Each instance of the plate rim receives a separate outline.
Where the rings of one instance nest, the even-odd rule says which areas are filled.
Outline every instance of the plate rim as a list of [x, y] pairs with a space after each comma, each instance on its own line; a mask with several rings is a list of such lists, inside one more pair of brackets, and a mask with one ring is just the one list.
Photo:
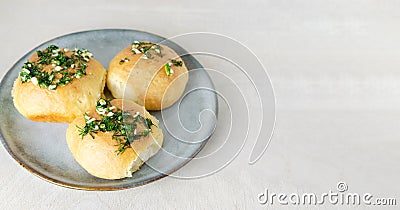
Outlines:
[[[175, 167], [165, 173], [159, 172], [159, 175], [145, 181], [129, 185], [117, 187], [95, 187], [73, 184], [67, 183], [50, 177], [36, 170], [28, 165], [22, 161], [14, 154], [9, 146], [6, 141], [1, 131], [0, 132], [0, 140], [3, 146], [9, 155], [21, 166], [26, 170], [37, 177], [50, 183], [63, 187], [71, 189], [79, 190], [92, 191], [111, 191], [124, 190], [142, 186], [156, 181], [161, 179], [175, 172], [180, 169], [191, 161], [204, 147], [215, 131], [215, 128], [210, 135], [205, 139], [197, 150], [190, 156], [184, 161]], [[104, 29], [96, 29], [79, 31], [65, 34], [52, 38], [37, 45], [30, 50], [21, 57], [8, 69], [2, 77], [0, 84], [0, 89], [2, 89], [5, 84], [4, 82], [6, 78], [10, 77], [10, 73], [16, 66], [25, 56], [34, 52], [36, 48], [40, 46], [45, 44], [67, 36], [76, 35], [83, 33], [93, 32], [110, 31], [123, 31], [139, 33], [143, 33], [158, 37], [163, 39], [168, 40], [168, 39], [162, 36], [152, 33], [140, 30], [133, 29], [115, 28], [106, 28]], [[214, 94], [215, 100], [215, 114], [217, 120], [218, 118], [218, 99], [216, 94]], [[205, 72], [207, 77], [208, 77], [212, 88], [215, 90], [215, 86], [209, 74]], [[186, 52], [187, 52], [184, 48], [174, 42], [170, 41], [174, 44], [182, 48]], [[201, 67], [202, 65], [198, 60], [194, 58]]]

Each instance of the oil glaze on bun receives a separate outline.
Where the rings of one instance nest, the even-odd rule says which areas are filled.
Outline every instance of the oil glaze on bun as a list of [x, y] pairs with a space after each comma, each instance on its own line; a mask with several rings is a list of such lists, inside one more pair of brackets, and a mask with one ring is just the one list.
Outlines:
[[131, 46], [127, 47], [117, 54], [112, 60], [109, 65], [107, 80], [107, 87], [115, 98], [123, 98], [132, 100], [139, 104], [144, 106], [148, 110], [160, 110], [168, 107], [175, 103], [180, 98], [183, 93], [188, 80], [188, 71], [182, 60], [175, 51], [165, 45], [146, 42], [141, 42], [135, 41]]
[[[163, 141], [163, 135], [161, 129], [158, 128], [158, 120], [147, 112], [143, 107], [129, 100], [115, 99], [109, 102], [101, 98], [94, 109], [83, 116], [76, 118], [70, 125], [67, 130], [66, 137], [69, 148], [75, 159], [86, 171], [94, 176], [105, 179], [119, 179], [127, 177], [131, 177], [133, 172], [139, 169], [142, 164], [152, 156], [158, 152], [162, 145]], [[121, 112], [124, 120], [122, 124], [120, 120]]]
[[57, 46], [52, 45], [44, 50], [36, 52], [25, 64], [17, 79], [15, 80], [12, 93], [14, 104], [18, 111], [27, 118], [35, 121], [50, 122], [61, 122], [70, 123], [78, 116], [82, 116], [83, 113], [93, 107], [103, 91], [105, 84], [106, 70], [99, 62], [92, 58], [92, 54], [86, 50], [71, 50], [58, 48]]

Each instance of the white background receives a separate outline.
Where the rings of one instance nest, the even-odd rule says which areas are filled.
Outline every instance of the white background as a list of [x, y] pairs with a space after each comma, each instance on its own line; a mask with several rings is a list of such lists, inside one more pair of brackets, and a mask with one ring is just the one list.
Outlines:
[[195, 1], [97, 1], [13, 1], [0, 1], [0, 59], [0, 75], [4, 74], [21, 56], [42, 42], [61, 35], [89, 29], [114, 28], [138, 29], [169, 37], [184, 33], [201, 31], [220, 33], [238, 40], [250, 48], [267, 68], [274, 85], [277, 103], [277, 122], [274, 136], [269, 148], [260, 161], [253, 165], [247, 163], [251, 144], [246, 144], [244, 150], [228, 167], [213, 175], [202, 179], [186, 180], [167, 178], [138, 188], [115, 192], [89, 192], [66, 189], [46, 182], [32, 175], [17, 164], [4, 149], [0, 149], [0, 207], [21, 209], [72, 208], [157, 209], [245, 209], [266, 208], [257, 202], [257, 195], [266, 188], [273, 192], [294, 193], [311, 192], [320, 193], [335, 189], [338, 181], [345, 181], [349, 186], [349, 191], [363, 193], [369, 192], [377, 197], [397, 197], [400, 203], [400, 151], [400, 1], [347, 0], [337, 1]]

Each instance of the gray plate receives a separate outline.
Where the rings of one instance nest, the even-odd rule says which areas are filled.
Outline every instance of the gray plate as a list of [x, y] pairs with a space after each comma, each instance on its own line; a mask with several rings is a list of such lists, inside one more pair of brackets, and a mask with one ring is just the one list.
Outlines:
[[146, 184], [164, 177], [177, 170], [188, 162], [202, 149], [213, 132], [216, 124], [217, 106], [217, 99], [211, 79], [196, 59], [190, 55], [182, 56], [189, 70], [189, 81], [184, 94], [180, 102], [162, 112], [152, 112], [160, 121], [160, 126], [164, 132], [164, 142], [162, 150], [143, 165], [141, 169], [133, 174], [133, 177], [119, 180], [105, 180], [94, 177], [87, 173], [74, 159], [67, 146], [65, 136], [67, 124], [55, 123], [42, 123], [30, 121], [22, 116], [14, 107], [11, 95], [12, 86], [23, 64], [36, 50], [45, 48], [52, 43], [61, 47], [72, 48], [87, 48], [93, 53], [95, 58], [107, 68], [110, 60], [122, 49], [131, 44], [133, 40], [146, 40], [154, 42], [163, 42], [172, 48], [180, 54], [185, 54], [185, 50], [174, 43], [167, 41], [162, 37], [144, 32], [132, 30], [108, 29], [81, 32], [65, 35], [46, 42], [35, 48], [21, 58], [8, 72], [4, 77], [0, 85], [0, 124], [1, 140], [5, 148], [14, 159], [22, 166], [29, 171], [43, 179], [61, 186], [78, 189], [91, 190], [114, 190], [125, 189]]

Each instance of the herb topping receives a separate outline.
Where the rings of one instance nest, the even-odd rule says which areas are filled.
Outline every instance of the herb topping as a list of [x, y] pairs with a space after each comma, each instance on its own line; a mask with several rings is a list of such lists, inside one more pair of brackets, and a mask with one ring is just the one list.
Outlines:
[[[88, 50], [84, 49], [80, 50], [76, 48], [71, 52], [67, 48], [62, 49], [54, 45], [51, 45], [44, 50], [37, 51], [38, 59], [34, 62], [27, 61], [22, 68], [20, 75], [22, 83], [28, 82], [30, 81], [34, 84], [47, 89], [54, 90], [59, 86], [63, 86], [71, 82], [75, 78], [79, 78], [86, 74], [87, 63], [88, 63], [93, 55]], [[48, 71], [44, 71], [45, 67], [51, 65], [51, 69]]]
[[131, 49], [134, 54], [138, 54], [143, 53], [143, 59], [150, 59], [154, 58], [152, 54], [150, 53], [151, 51], [156, 55], [160, 57], [164, 57], [163, 56], [161, 52], [162, 48], [160, 45], [149, 42], [144, 42], [134, 41], [132, 45]]
[[174, 72], [174, 71], [171, 67], [172, 65], [177, 66], [182, 66], [183, 64], [183, 62], [181, 61], [179, 61], [172, 59], [171, 62], [165, 64], [164, 69], [165, 67], [165, 71], [167, 76], [171, 76]]
[[[114, 132], [112, 138], [112, 139], [116, 141], [116, 145], [119, 148], [116, 150], [117, 154], [122, 154], [130, 145], [133, 141], [148, 135], [151, 131], [151, 126], [154, 125], [150, 119], [141, 116], [139, 112], [136, 112], [135, 115], [131, 115], [129, 112], [123, 111], [111, 105], [110, 101], [102, 98], [98, 100], [96, 108], [96, 112], [100, 115], [100, 119], [98, 119], [91, 117], [86, 113], [84, 115], [86, 125], [82, 128], [78, 126], [79, 135], [83, 138], [88, 134], [93, 138], [96, 133], [100, 131], [103, 132]], [[141, 131], [138, 130], [138, 125], [140, 124], [144, 125], [144, 129]]]
[[126, 62], [129, 62], [129, 59], [125, 57], [125, 58], [120, 60], [119, 63], [121, 65]]

